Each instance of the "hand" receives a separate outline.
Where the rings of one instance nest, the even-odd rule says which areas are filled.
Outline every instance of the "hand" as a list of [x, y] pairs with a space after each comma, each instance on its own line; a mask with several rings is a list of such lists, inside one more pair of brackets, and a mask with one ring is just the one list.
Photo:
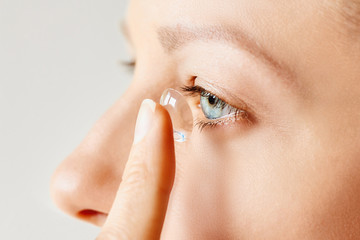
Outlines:
[[97, 240], [113, 240], [117, 239], [126, 240], [156, 239], [160, 239], [161, 232], [174, 179], [175, 171], [175, 161], [173, 133], [170, 117], [166, 110], [160, 105], [148, 99], [143, 101], [137, 119], [133, 145], [123, 174], [122, 181], [120, 185], [112, 207], [105, 223], [101, 230]]

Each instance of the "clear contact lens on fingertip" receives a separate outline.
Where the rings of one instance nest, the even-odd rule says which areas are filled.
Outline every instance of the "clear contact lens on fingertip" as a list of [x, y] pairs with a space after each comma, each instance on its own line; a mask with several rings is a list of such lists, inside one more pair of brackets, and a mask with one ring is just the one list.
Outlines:
[[193, 119], [192, 112], [188, 103], [185, 97], [178, 91], [171, 88], [167, 88], [163, 93], [160, 100], [160, 104], [168, 111], [172, 121], [174, 134], [174, 140], [178, 142], [184, 142], [188, 140], [193, 128]]

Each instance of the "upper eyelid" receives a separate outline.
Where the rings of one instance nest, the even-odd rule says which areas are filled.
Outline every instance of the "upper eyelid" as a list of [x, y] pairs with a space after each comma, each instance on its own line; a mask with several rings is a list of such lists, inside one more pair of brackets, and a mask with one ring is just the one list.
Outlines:
[[185, 92], [189, 95], [193, 95], [199, 93], [203, 92], [201, 91], [206, 91], [205, 89], [201, 87], [196, 85], [192, 86], [183, 85], [185, 86], [181, 87], [181, 90]]
[[259, 119], [257, 115], [252, 109], [249, 105], [242, 101], [241, 102], [241, 106], [239, 107], [233, 105], [229, 103], [225, 100], [217, 95], [206, 89], [202, 87], [197, 85], [191, 86], [183, 85], [185, 86], [181, 87], [181, 90], [188, 93], [188, 95], [193, 96], [201, 94], [202, 91], [204, 91], [211, 94], [212, 95], [216, 96], [217, 98], [229, 106], [234, 109], [245, 112], [249, 121], [253, 123], [258, 122]]
[[225, 125], [229, 123], [229, 122], [233, 123], [238, 121], [241, 120], [241, 122], [245, 121], [248, 123], [254, 123], [252, 118], [247, 111], [234, 107], [231, 105], [227, 103], [215, 95], [205, 90], [201, 93], [199, 93], [201, 89], [203, 89], [204, 88], [198, 86], [194, 86], [194, 87], [183, 88], [183, 90], [192, 92], [194, 93], [190, 95], [196, 94], [197, 95], [201, 94], [205, 91], [205, 94], [213, 95], [214, 96], [219, 100], [221, 105], [226, 105], [230, 108], [232, 113], [231, 118], [230, 115], [223, 116], [215, 119], [210, 119], [206, 117], [206, 120], [201, 120], [200, 118], [196, 119], [195, 124], [195, 125], [199, 127], [199, 128], [201, 132], [204, 128], [209, 127], [213, 128], [219, 125]]
[[242, 101], [241, 107], [237, 107], [229, 103], [225, 100], [217, 95], [206, 89], [202, 87], [197, 85], [191, 86], [186, 86], [186, 85], [181, 88], [182, 90], [183, 91], [189, 93], [190, 96], [197, 95], [197, 94], [201, 94], [203, 91], [212, 95], [216, 97], [223, 102], [229, 106], [233, 108], [241, 110], [248, 111], [249, 107], [244, 103]]

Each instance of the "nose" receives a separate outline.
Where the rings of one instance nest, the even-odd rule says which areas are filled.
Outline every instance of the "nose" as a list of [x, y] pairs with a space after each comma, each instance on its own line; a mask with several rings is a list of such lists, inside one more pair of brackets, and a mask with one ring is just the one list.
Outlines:
[[99, 226], [103, 224], [110, 209], [118, 187], [121, 180], [123, 170], [127, 160], [133, 137], [133, 131], [138, 108], [143, 97], [150, 97], [133, 94], [129, 91], [121, 98], [99, 119], [86, 137], [74, 151], [62, 162], [53, 175], [50, 188], [52, 198], [59, 208], [71, 215]]

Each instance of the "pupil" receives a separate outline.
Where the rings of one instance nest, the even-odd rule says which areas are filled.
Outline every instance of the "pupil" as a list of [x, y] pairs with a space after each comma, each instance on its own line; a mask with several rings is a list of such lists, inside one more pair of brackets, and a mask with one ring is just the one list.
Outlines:
[[215, 104], [216, 98], [215, 96], [209, 96], [208, 101], [211, 105]]

